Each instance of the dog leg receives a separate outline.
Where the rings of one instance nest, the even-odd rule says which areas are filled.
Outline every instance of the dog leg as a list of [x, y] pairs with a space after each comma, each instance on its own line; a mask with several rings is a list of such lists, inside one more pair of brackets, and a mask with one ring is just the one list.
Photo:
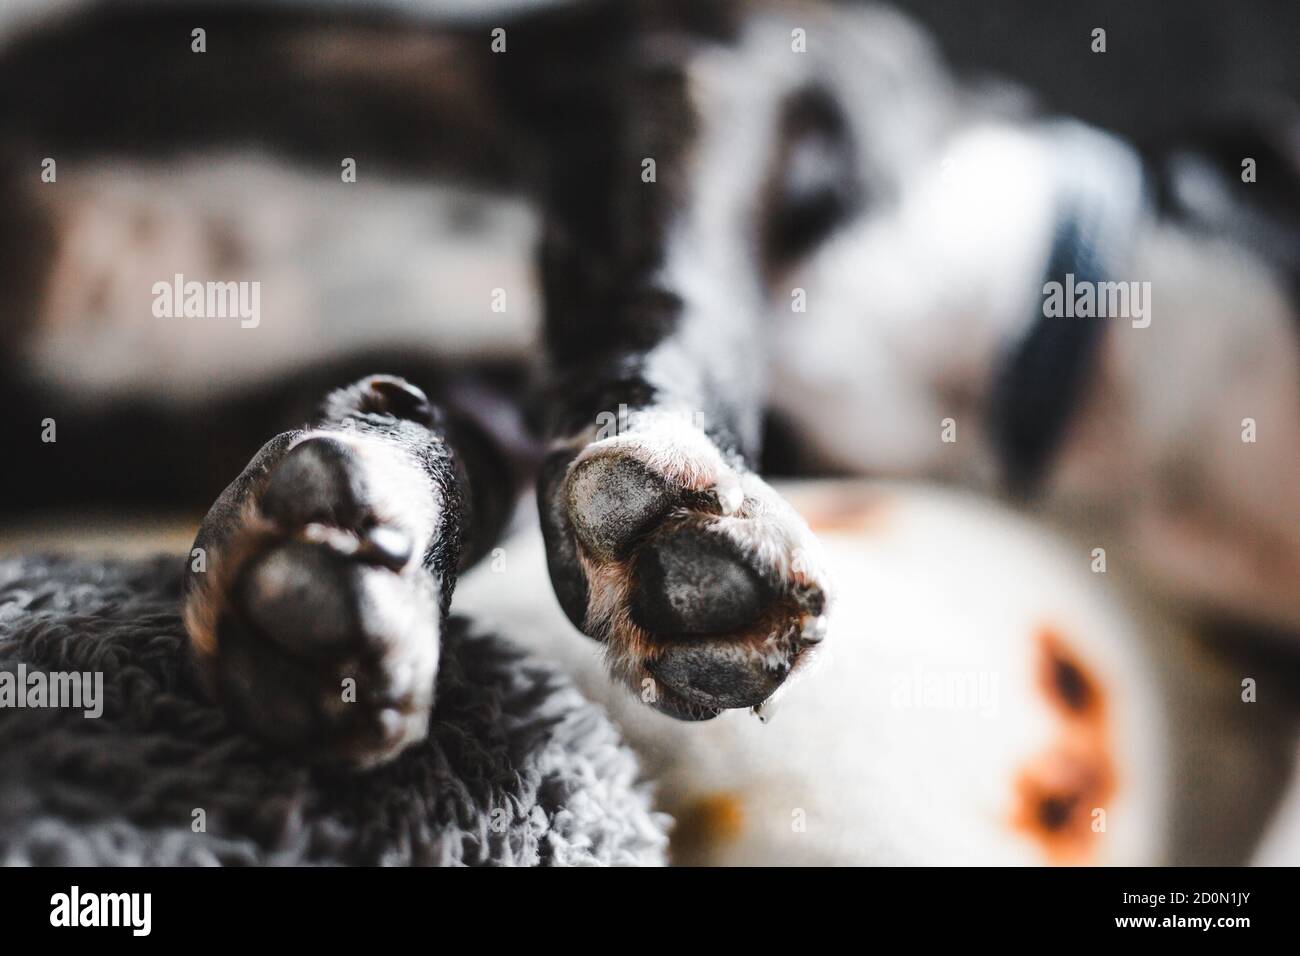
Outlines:
[[186, 583], [184, 618], [202, 678], [235, 720], [272, 742], [364, 766], [386, 760], [425, 735], [439, 656], [439, 635], [459, 571], [490, 545], [513, 500], [508, 464], [479, 431], [440, 412], [420, 390], [396, 377], [376, 375], [329, 394], [314, 425], [279, 435], [266, 444], [212, 506], [196, 538]]
[[634, 112], [621, 111], [602, 148], [559, 151], [543, 255], [552, 390], [549, 431], [555, 443], [539, 477], [539, 501], [552, 581], [561, 605], [577, 627], [606, 645], [611, 672], [660, 711], [681, 719], [709, 719], [729, 708], [763, 707], [823, 639], [831, 598], [817, 543], [800, 517], [756, 474], [764, 375], [760, 239], [765, 233], [765, 193], [780, 144], [780, 105], [790, 89], [787, 78], [736, 67], [752, 45], [788, 50], [788, 33], [773, 32], [686, 56], [690, 46], [662, 38], [631, 69], [620, 88]]

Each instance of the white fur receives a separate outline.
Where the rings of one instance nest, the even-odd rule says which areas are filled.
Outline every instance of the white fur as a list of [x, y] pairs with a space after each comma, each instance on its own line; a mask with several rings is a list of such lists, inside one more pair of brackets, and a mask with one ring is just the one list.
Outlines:
[[[789, 287], [806, 290], [807, 312], [792, 312], [788, 293], [775, 296], [775, 380], [771, 398], [831, 464], [879, 474], [990, 472], [987, 449], [976, 439], [982, 426], [975, 414], [1001, 347], [1027, 324], [1036, 300], [1035, 278], [1043, 270], [1050, 238], [1053, 170], [1049, 151], [1038, 140], [1010, 126], [982, 126], [958, 132], [940, 154], [914, 157], [914, 174], [893, 206], [853, 222], [786, 280]], [[949, 416], [958, 422], [958, 443], [940, 443], [941, 421]]]

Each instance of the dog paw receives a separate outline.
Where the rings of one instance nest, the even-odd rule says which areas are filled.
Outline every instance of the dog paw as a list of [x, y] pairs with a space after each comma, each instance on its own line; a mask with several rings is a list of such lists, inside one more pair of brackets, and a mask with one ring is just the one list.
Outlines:
[[575, 457], [560, 451], [545, 465], [540, 490], [550, 573], [558, 598], [576, 627], [606, 644], [610, 670], [656, 709], [680, 719], [709, 719], [730, 708], [763, 707], [825, 637], [830, 594], [818, 543], [797, 513], [760, 478], [727, 462], [703, 433], [684, 425], [671, 423], [590, 443]]
[[449, 533], [445, 495], [451, 468], [423, 411], [424, 395], [397, 379], [376, 377], [334, 394], [328, 402], [351, 404], [327, 426], [281, 435], [267, 444], [209, 512], [195, 544], [205, 567], [190, 566], [184, 618], [202, 673], [212, 693], [235, 721], [262, 738], [310, 754], [364, 766], [390, 758], [426, 734], [439, 656], [439, 627], [451, 590], [437, 569], [456, 566], [441, 553]]

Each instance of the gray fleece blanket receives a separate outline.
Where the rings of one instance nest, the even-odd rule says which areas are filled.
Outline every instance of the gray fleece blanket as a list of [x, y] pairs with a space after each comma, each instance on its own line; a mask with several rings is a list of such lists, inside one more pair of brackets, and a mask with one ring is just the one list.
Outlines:
[[189, 667], [178, 607], [182, 561], [169, 557], [137, 563], [28, 556], [0, 561], [0, 671], [26, 674], [59, 672], [103, 673], [102, 714], [94, 719], [73, 708], [0, 706], [0, 862], [8, 864], [499, 864], [661, 864], [666, 851], [666, 817], [653, 812], [634, 757], [600, 709], [589, 702], [556, 670], [455, 618], [447, 629], [429, 738], [390, 764], [362, 774], [309, 766], [230, 727], [219, 708], [205, 700]]

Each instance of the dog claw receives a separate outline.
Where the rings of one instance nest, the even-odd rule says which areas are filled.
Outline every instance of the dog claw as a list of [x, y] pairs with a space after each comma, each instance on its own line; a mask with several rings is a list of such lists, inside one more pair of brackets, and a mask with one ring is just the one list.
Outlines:
[[826, 637], [828, 630], [828, 625], [824, 614], [807, 619], [801, 634], [801, 640], [806, 644], [820, 644]]
[[778, 694], [763, 701], [751, 708], [751, 713], [758, 718], [761, 723], [766, 724], [771, 722], [779, 708]]

